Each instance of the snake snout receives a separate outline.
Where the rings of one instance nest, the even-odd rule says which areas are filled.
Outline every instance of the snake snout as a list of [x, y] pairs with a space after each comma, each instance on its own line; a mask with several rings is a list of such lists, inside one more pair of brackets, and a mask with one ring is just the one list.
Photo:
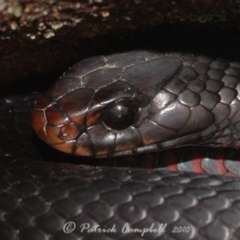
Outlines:
[[72, 153], [74, 144], [78, 136], [83, 132], [84, 128], [70, 121], [68, 117], [61, 108], [59, 104], [55, 102], [53, 102], [50, 98], [46, 96], [41, 96], [37, 101], [34, 109], [32, 113], [31, 120], [33, 128], [36, 134], [44, 141], [51, 146], [61, 151], [68, 153]]

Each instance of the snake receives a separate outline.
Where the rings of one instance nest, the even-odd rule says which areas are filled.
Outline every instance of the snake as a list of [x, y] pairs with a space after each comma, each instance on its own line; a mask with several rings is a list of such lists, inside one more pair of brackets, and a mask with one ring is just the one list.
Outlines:
[[115, 157], [138, 154], [191, 145], [202, 146], [239, 148], [240, 132], [240, 64], [220, 59], [214, 59], [209, 57], [178, 53], [160, 53], [148, 51], [134, 51], [130, 52], [89, 58], [76, 64], [63, 74], [57, 82], [42, 96], [38, 99], [32, 114], [32, 125], [34, 130], [40, 138], [55, 149], [78, 156], [93, 157]]
[[[81, 61], [70, 68], [42, 95], [34, 93], [27, 95], [4, 97], [0, 99], [1, 145], [0, 153], [1, 159], [0, 206], [1, 214], [0, 225], [1, 239], [141, 239], [238, 239], [240, 226], [239, 195], [240, 179], [222, 175], [188, 173], [179, 171], [173, 172], [157, 168], [151, 169], [108, 167], [101, 166], [101, 162], [111, 158], [121, 161], [137, 156], [149, 157], [156, 153], [160, 164], [163, 159], [162, 151], [167, 149], [166, 160], [174, 150], [178, 156], [182, 148], [187, 149], [197, 146], [221, 147], [237, 154], [239, 145], [239, 119], [240, 63], [211, 57], [177, 52], [167, 53], [137, 50], [129, 52], [89, 58]], [[227, 171], [237, 174], [238, 162], [225, 159]], [[30, 123], [36, 135], [47, 144], [43, 145], [34, 136], [30, 130]], [[218, 173], [219, 164], [210, 163], [211, 167]], [[92, 158], [96, 159], [95, 164], [100, 166], [89, 166]], [[29, 120], [29, 112], [32, 107], [31, 122]], [[69, 160], [73, 154], [74, 164]], [[52, 152], [47, 145], [57, 150]], [[88, 164], [82, 164], [83, 158]], [[206, 163], [206, 158], [199, 161]], [[204, 148], [202, 155], [208, 151]], [[63, 163], [58, 161], [64, 159]]]

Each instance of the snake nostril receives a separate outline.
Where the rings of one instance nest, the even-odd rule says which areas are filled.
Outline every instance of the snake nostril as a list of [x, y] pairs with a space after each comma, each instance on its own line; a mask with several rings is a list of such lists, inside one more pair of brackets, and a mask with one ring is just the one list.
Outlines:
[[65, 141], [69, 140], [69, 136], [68, 138], [69, 132], [67, 127], [64, 127], [60, 130], [59, 137], [60, 138]]
[[80, 131], [78, 127], [74, 124], [67, 124], [69, 125], [65, 125], [60, 129], [59, 134], [59, 138], [66, 142], [71, 140], [75, 140], [79, 135], [82, 131]]

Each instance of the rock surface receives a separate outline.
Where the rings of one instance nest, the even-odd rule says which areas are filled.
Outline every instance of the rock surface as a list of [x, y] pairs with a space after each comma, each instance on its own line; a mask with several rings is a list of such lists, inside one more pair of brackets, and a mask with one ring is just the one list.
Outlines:
[[185, 1], [129, 0], [118, 1], [114, 0], [84, 0], [80, 1], [68, 0], [42, 0], [35, 2], [24, 0], [0, 0], [0, 79], [1, 93], [29, 87], [35, 89], [37, 84], [45, 88], [64, 71], [75, 62], [92, 55], [105, 54], [132, 49], [145, 48], [152, 48], [162, 51], [190, 51], [197, 52], [201, 51], [208, 53], [211, 49], [216, 55], [224, 48], [227, 53], [232, 52], [239, 56], [238, 43], [240, 37], [237, 36], [239, 21], [240, 1], [189, 0]]

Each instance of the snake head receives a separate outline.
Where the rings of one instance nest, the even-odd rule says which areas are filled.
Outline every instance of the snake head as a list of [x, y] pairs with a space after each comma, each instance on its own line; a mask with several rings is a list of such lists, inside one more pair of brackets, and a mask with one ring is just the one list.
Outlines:
[[[61, 151], [72, 154], [84, 156], [101, 156], [109, 155], [113, 152], [134, 148], [142, 145], [140, 136], [136, 126], [140, 124], [144, 119], [140, 117], [142, 114], [146, 115], [146, 109], [150, 99], [142, 92], [132, 85], [124, 81], [115, 81], [110, 83], [97, 91], [89, 86], [80, 86], [80, 80], [72, 77], [63, 77], [42, 96], [37, 100], [32, 115], [32, 121], [33, 129], [41, 139], [53, 147]], [[63, 93], [62, 88], [66, 90], [66, 86], [74, 86], [74, 90], [67, 87], [67, 91]], [[114, 76], [117, 70], [114, 69]]]
[[37, 101], [32, 114], [32, 121], [33, 129], [42, 140], [58, 150], [71, 154], [83, 156], [105, 157], [139, 153], [190, 144], [192, 142], [198, 142], [215, 130], [213, 124], [215, 119], [212, 109], [217, 106], [219, 99], [219, 94], [210, 94], [215, 102], [211, 107], [208, 102], [201, 100], [201, 94], [207, 94], [206, 87], [207, 75], [202, 76], [208, 69], [204, 63], [199, 64], [199, 59], [193, 56], [186, 56], [179, 54], [164, 54], [141, 51], [111, 55], [106, 57], [95, 57], [84, 60], [74, 65], [41, 97]]

